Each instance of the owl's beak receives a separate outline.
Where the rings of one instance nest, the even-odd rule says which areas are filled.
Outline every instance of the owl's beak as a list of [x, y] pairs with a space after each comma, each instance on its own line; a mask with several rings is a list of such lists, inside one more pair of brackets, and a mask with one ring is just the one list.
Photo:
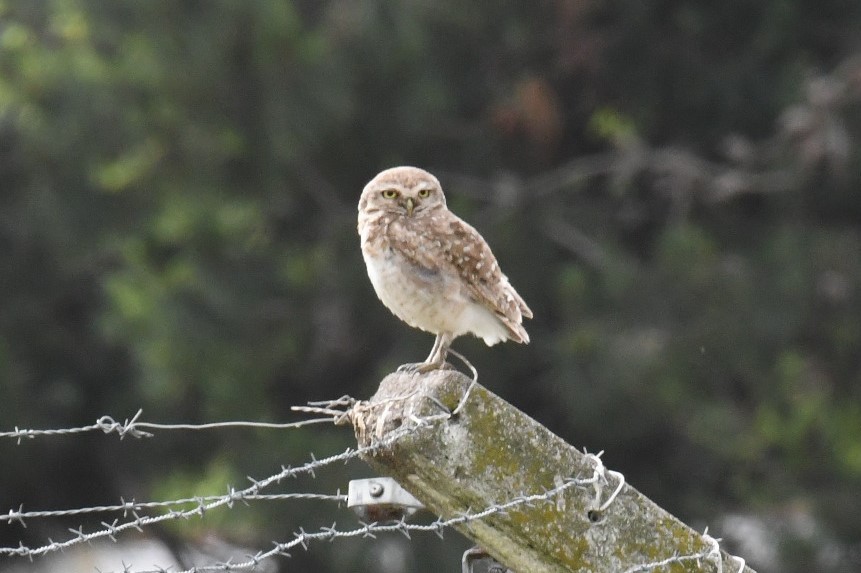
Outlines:
[[406, 199], [406, 207], [408, 216], [412, 216], [415, 205], [414, 200], [412, 197], [410, 197]]

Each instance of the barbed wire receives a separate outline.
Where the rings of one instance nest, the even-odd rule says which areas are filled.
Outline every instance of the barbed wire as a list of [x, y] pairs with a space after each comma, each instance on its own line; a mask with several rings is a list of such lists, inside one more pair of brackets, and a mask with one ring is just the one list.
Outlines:
[[[18, 522], [22, 527], [27, 527], [26, 520], [41, 518], [71, 517], [85, 514], [121, 512], [125, 518], [132, 512], [136, 512], [148, 509], [161, 509], [192, 504], [198, 506], [221, 499], [223, 496], [212, 495], [165, 501], [138, 502], [134, 500], [127, 501], [121, 498], [120, 504], [61, 510], [33, 511], [23, 511], [23, 504], [16, 510], [10, 510], [4, 515], [0, 515], [0, 522], [5, 521], [11, 523]], [[256, 494], [242, 495], [242, 501], [265, 501], [308, 500], [331, 501], [339, 503], [347, 502], [347, 496], [338, 491], [334, 494], [308, 493]]]
[[[210, 571], [235, 572], [253, 569], [265, 560], [277, 556], [291, 556], [290, 550], [300, 546], [307, 551], [310, 541], [333, 541], [337, 539], [360, 537], [376, 538], [377, 533], [399, 532], [409, 539], [412, 532], [431, 532], [443, 538], [444, 530], [460, 524], [478, 520], [497, 514], [504, 514], [510, 509], [524, 505], [530, 507], [542, 502], [557, 504], [556, 497], [571, 487], [592, 485], [603, 479], [597, 471], [591, 478], [573, 478], [566, 480], [560, 485], [539, 494], [521, 495], [501, 504], [495, 504], [476, 512], [467, 511], [458, 516], [446, 519], [439, 518], [428, 524], [409, 524], [403, 518], [394, 523], [361, 523], [360, 527], [343, 530], [338, 530], [335, 523], [329, 527], [323, 527], [315, 532], [308, 532], [301, 528], [294, 535], [294, 539], [287, 542], [273, 542], [274, 547], [267, 551], [261, 551], [253, 555], [249, 555], [245, 561], [235, 563], [228, 561], [194, 567], [177, 573], [204, 573]], [[166, 568], [158, 568], [135, 572], [138, 573], [168, 573]], [[122, 573], [132, 573], [130, 567]]]
[[[674, 564], [679, 564], [693, 561], [697, 563], [698, 568], [700, 569], [703, 561], [709, 561], [715, 566], [717, 573], [723, 573], [723, 555], [720, 548], [720, 538], [715, 538], [708, 534], [708, 528], [707, 526], [702, 536], [703, 540], [707, 543], [708, 547], [700, 552], [686, 555], [676, 554], [665, 559], [638, 565], [628, 569], [623, 573], [644, 573], [653, 571], [659, 568]], [[736, 573], [743, 573], [746, 566], [746, 562], [743, 558], [735, 556], [729, 557], [739, 563], [739, 567]]]
[[238, 427], [276, 429], [291, 429], [319, 423], [333, 423], [331, 418], [318, 418], [289, 423], [279, 423], [236, 421], [217, 422], [198, 424], [168, 424], [138, 421], [144, 410], [140, 409], [131, 419], [127, 418], [122, 424], [110, 416], [102, 416], [93, 424], [80, 427], [57, 429], [21, 429], [16, 426], [13, 431], [0, 432], [0, 438], [11, 438], [16, 439], [19, 446], [24, 438], [33, 439], [37, 437], [69, 435], [100, 431], [106, 434], [117, 433], [122, 440], [126, 435], [136, 438], [149, 438], [155, 434], [144, 430], [205, 430], [221, 428], [234, 428]]
[[[291, 500], [310, 500], [343, 503], [348, 499], [339, 490], [334, 494], [293, 492], [276, 494], [260, 493], [267, 486], [304, 474], [316, 477], [316, 471], [338, 462], [348, 463], [358, 457], [392, 445], [396, 441], [451, 417], [461, 405], [453, 412], [439, 403], [442, 413], [423, 417], [409, 416], [410, 422], [363, 447], [353, 448], [318, 460], [311, 453], [311, 460], [297, 467], [282, 466], [280, 471], [261, 480], [248, 477], [252, 485], [238, 490], [228, 485], [227, 494], [191, 497], [176, 500], [139, 502], [123, 500], [118, 504], [63, 510], [26, 511], [20, 506], [0, 516], [0, 522], [17, 523], [26, 528], [28, 519], [68, 517], [88, 514], [122, 512], [123, 523], [118, 517], [111, 522], [101, 521], [102, 529], [86, 533], [82, 526], [68, 530], [74, 535], [67, 540], [56, 542], [49, 538], [47, 544], [31, 548], [20, 542], [18, 547], [0, 547], [0, 555], [25, 557], [30, 559], [103, 538], [116, 542], [121, 533], [131, 530], [143, 531], [144, 527], [165, 521], [201, 517], [211, 510], [222, 507], [232, 508], [237, 502]], [[349, 529], [338, 529], [336, 523], [313, 532], [300, 528], [292, 540], [281, 542], [273, 541], [272, 549], [259, 551], [237, 562], [232, 559], [194, 567], [177, 573], [238, 572], [254, 569], [264, 561], [279, 556], [287, 556], [297, 547], [308, 548], [310, 542], [362, 537], [375, 538], [377, 534], [397, 532], [408, 538], [415, 532], [432, 532], [443, 538], [444, 529], [507, 512], [521, 506], [531, 507], [541, 503], [561, 503], [561, 494], [571, 487], [591, 487], [594, 494], [592, 509], [601, 513], [612, 505], [625, 485], [625, 475], [606, 468], [601, 459], [603, 452], [592, 454], [583, 452], [594, 468], [591, 476], [569, 478], [558, 481], [556, 487], [537, 493], [520, 495], [477, 511], [468, 510], [460, 515], [423, 524], [407, 523], [403, 517], [397, 522], [377, 523], [360, 522], [360, 526]], [[295, 410], [328, 415], [327, 418], [287, 424], [271, 424], [251, 422], [227, 422], [195, 425], [185, 424], [156, 424], [139, 421], [141, 411], [121, 424], [106, 415], [90, 426], [55, 430], [22, 430], [0, 433], [0, 437], [25, 438], [79, 433], [99, 430], [138, 438], [153, 436], [141, 428], [169, 430], [194, 430], [241, 426], [286, 429], [323, 421], [338, 424], [348, 419], [359, 402], [346, 396], [335, 400], [310, 403], [309, 407], [294, 407]], [[655, 570], [668, 565], [696, 561], [699, 567], [703, 561], [711, 562], [719, 573], [723, 573], [723, 558], [718, 539], [711, 537], [706, 529], [702, 536], [708, 548], [692, 554], [675, 554], [667, 558], [629, 568], [625, 573], [641, 573]], [[173, 567], [132, 571], [132, 565], [123, 564], [122, 573], [168, 573]], [[143, 516], [141, 511], [167, 508], [167, 513]], [[740, 564], [739, 573], [745, 569], [745, 560], [733, 557]], [[604, 491], [616, 481], [611, 494], [605, 498]], [[412, 395], [387, 399], [385, 403], [408, 398]], [[365, 408], [383, 405], [360, 403]]]
[[[259, 495], [260, 490], [274, 483], [279, 483], [284, 479], [304, 474], [314, 475], [315, 471], [333, 463], [341, 461], [346, 462], [361, 455], [382, 447], [381, 443], [356, 449], [348, 448], [345, 452], [319, 460], [315, 460], [294, 468], [284, 467], [280, 472], [259, 481], [249, 477], [253, 484], [245, 489], [237, 490], [231, 487], [226, 495], [211, 497], [209, 501], [205, 498], [195, 498], [195, 507], [184, 510], [173, 510], [157, 516], [140, 516], [134, 507], [127, 510], [135, 519], [121, 523], [116, 518], [112, 523], [102, 522], [103, 529], [86, 534], [82, 527], [70, 530], [75, 536], [65, 541], [57, 542], [49, 539], [47, 544], [34, 548], [29, 548], [20, 543], [18, 547], [0, 547], [0, 555], [14, 555], [32, 558], [65, 549], [80, 544], [103, 538], [116, 542], [117, 535], [132, 529], [142, 532], [144, 527], [169, 520], [188, 519], [195, 516], [203, 517], [208, 511], [224, 506], [231, 508], [237, 502], [241, 502], [250, 496]], [[24, 517], [11, 510], [7, 516], [7, 520], [22, 522]], [[163, 502], [169, 507], [172, 502]]]
[[[354, 449], [349, 448], [343, 453], [320, 460], [315, 460], [294, 468], [285, 467], [280, 472], [260, 481], [249, 478], [254, 485], [240, 490], [230, 488], [228, 493], [222, 496], [215, 496], [208, 501], [204, 498], [195, 498], [195, 508], [183, 510], [173, 510], [157, 516], [141, 516], [134, 507], [127, 510], [135, 519], [121, 523], [116, 518], [112, 523], [102, 522], [104, 529], [85, 534], [82, 527], [70, 530], [75, 536], [65, 541], [57, 542], [50, 539], [48, 543], [40, 547], [30, 548], [20, 544], [17, 548], [11, 547], [0, 548], [0, 555], [16, 555], [31, 558], [68, 548], [75, 545], [107, 537], [116, 543], [116, 535], [132, 529], [142, 532], [144, 527], [169, 520], [188, 519], [194, 516], [202, 517], [209, 511], [224, 506], [231, 507], [238, 501], [244, 501], [246, 497], [258, 495], [260, 490], [272, 484], [305, 473], [313, 475], [316, 470], [338, 461], [348, 461], [364, 453], [372, 451], [373, 447]], [[23, 516], [10, 511], [7, 517], [9, 521], [23, 522]], [[166, 506], [172, 505], [169, 501]]]
[[[230, 486], [226, 494], [219, 496], [198, 497], [162, 502], [149, 502], [148, 506], [140, 505], [141, 509], [153, 507], [170, 508], [167, 513], [151, 516], [142, 516], [134, 502], [124, 502], [118, 506], [101, 506], [110, 511], [124, 511], [124, 516], [132, 515], [134, 519], [120, 523], [119, 518], [110, 523], [103, 521], [101, 530], [85, 533], [82, 526], [69, 530], [75, 536], [59, 543], [49, 538], [48, 543], [39, 547], [31, 548], [20, 542], [18, 547], [0, 547], [0, 555], [19, 556], [33, 558], [106, 537], [116, 543], [118, 534], [131, 530], [143, 531], [144, 527], [170, 520], [187, 519], [196, 516], [203, 517], [208, 511], [221, 507], [232, 508], [236, 502], [245, 502], [259, 497], [263, 489], [286, 479], [305, 474], [315, 477], [317, 470], [338, 462], [346, 463], [362, 455], [371, 453], [418, 429], [438, 420], [418, 420], [412, 425], [406, 425], [369, 445], [356, 448], [347, 448], [344, 452], [318, 460], [311, 453], [311, 461], [296, 467], [282, 466], [280, 471], [262, 480], [257, 480], [249, 476], [252, 485], [238, 490]], [[18, 510], [11, 510], [1, 518], [9, 523], [17, 522], [26, 527], [25, 519], [32, 517], [54, 517], [96, 513], [100, 508], [85, 508], [26, 513], [20, 505]], [[122, 424], [110, 422], [111, 431], [119, 431], [121, 435], [140, 432], [139, 427], [158, 427], [164, 429], [195, 429], [221, 427], [221, 424], [179, 425], [148, 424], [137, 420], [141, 413], [140, 409], [136, 416]], [[330, 415], [325, 421], [339, 423], [357, 401], [343, 397], [336, 400], [313, 403], [326, 406]], [[73, 434], [102, 428], [102, 422], [110, 417], [104, 416], [93, 426], [57, 430], [22, 431], [16, 428], [18, 438], [45, 435]], [[171, 507], [184, 504], [194, 504], [190, 509], [176, 510]], [[280, 424], [281, 428], [300, 428], [300, 423]], [[323, 494], [273, 494], [281, 496], [317, 496]], [[256, 423], [234, 423], [230, 425], [255, 425]]]

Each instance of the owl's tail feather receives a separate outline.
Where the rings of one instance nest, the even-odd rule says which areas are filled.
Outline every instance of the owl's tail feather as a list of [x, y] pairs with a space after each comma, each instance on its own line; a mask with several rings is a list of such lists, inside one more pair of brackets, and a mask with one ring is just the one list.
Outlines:
[[505, 327], [509, 335], [509, 339], [519, 343], [528, 344], [530, 340], [529, 336], [522, 324], [523, 318], [533, 318], [533, 313], [522, 298], [513, 288], [509, 288], [506, 294], [507, 304], [504, 312], [497, 313], [500, 321]]
[[520, 343], [527, 344], [530, 342], [530, 338], [526, 330], [520, 323], [506, 322], [505, 325], [511, 335], [510, 340]]

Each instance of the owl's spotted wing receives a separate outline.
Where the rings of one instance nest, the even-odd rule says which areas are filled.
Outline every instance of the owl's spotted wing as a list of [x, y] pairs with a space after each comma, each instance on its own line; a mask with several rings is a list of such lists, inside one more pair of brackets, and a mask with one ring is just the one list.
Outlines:
[[494, 313], [510, 334], [511, 339], [520, 342], [529, 342], [529, 336], [521, 323], [524, 317], [532, 318], [532, 312], [501, 271], [497, 261], [490, 248], [477, 230], [449, 211], [436, 217], [433, 226], [433, 233], [419, 233], [418, 241], [397, 241], [392, 245], [410, 262], [428, 273], [441, 272], [459, 276], [468, 297]]
[[453, 215], [449, 225], [451, 239], [445, 257], [458, 268], [460, 275], [465, 282], [470, 296], [496, 314], [512, 335], [512, 339], [521, 342], [529, 342], [529, 337], [521, 323], [523, 318], [532, 318], [532, 312], [522, 298], [511, 285], [499, 267], [498, 263], [489, 246], [476, 229]]

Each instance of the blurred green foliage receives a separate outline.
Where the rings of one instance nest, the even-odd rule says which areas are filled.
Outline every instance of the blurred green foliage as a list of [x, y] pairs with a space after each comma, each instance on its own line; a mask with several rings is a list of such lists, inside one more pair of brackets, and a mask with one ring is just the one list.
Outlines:
[[[861, 535], [861, 194], [861, 66], [857, 43], [861, 5], [847, 0], [616, 1], [568, 0], [506, 3], [236, 0], [186, 1], [5, 0], [0, 2], [0, 416], [4, 428], [83, 426], [106, 412], [120, 418], [143, 407], [147, 421], [293, 420], [289, 406], [343, 395], [367, 398], [384, 372], [425, 355], [432, 339], [399, 323], [377, 302], [365, 276], [355, 231], [355, 204], [363, 184], [381, 168], [403, 163], [422, 165], [440, 175], [453, 209], [476, 225], [489, 240], [508, 275], [535, 311], [531, 346], [486, 348], [474, 339], [455, 343], [479, 368], [483, 382], [572, 442], [599, 451], [636, 486], [687, 521], [707, 521], [733, 511], [780, 517], [806, 507], [830, 538], [850, 544]], [[297, 433], [233, 432], [178, 437], [160, 434], [151, 444], [105, 444], [110, 438], [1, 446], [0, 507], [45, 508], [100, 504], [127, 496], [166, 498], [226, 491], [226, 481], [269, 474], [286, 461], [342, 449], [352, 442], [349, 432], [315, 428]], [[288, 537], [300, 525], [329, 524], [310, 506], [289, 513], [267, 506], [237, 522], [227, 516], [164, 534], [189, 537], [207, 527], [250, 543]], [[797, 541], [774, 571], [815, 571], [820, 556]], [[301, 485], [330, 492], [365, 470], [352, 468]], [[356, 544], [344, 550], [374, 571], [368, 548]], [[317, 571], [350, 560], [314, 556]], [[435, 570], [437, 561], [415, 561], [415, 570]], [[14, 545], [20, 532], [2, 531], [0, 538]], [[416, 554], [436, 554], [439, 547], [420, 545]], [[454, 568], [460, 546], [447, 544]], [[834, 571], [856, 570], [846, 559]]]

